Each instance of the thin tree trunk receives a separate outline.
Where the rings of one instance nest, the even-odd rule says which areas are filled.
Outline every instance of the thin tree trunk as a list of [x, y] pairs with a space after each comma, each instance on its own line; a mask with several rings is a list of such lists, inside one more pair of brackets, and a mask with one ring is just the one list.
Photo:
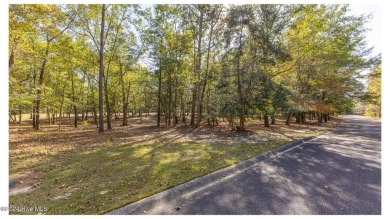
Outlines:
[[295, 117], [296, 115], [296, 123], [302, 123], [301, 118], [301, 113], [296, 113]]
[[63, 102], [62, 102], [60, 107], [60, 111], [58, 112], [60, 112], [59, 117], [59, 121], [58, 122], [59, 126], [59, 130], [61, 130], [61, 126], [62, 118], [63, 115], [62, 114]]
[[22, 111], [23, 110], [19, 109], [19, 122], [17, 123], [21, 124]]
[[241, 83], [240, 59], [242, 54], [242, 42], [243, 24], [241, 24], [241, 30], [239, 40], [239, 47], [237, 65], [237, 90], [239, 97], [239, 101], [240, 113], [239, 117], [240, 121], [239, 129], [241, 130], [245, 130], [244, 123], [245, 119], [244, 118], [244, 106], [242, 90]]
[[317, 117], [318, 123], [322, 123], [322, 114], [318, 113], [317, 112]]
[[94, 106], [93, 110], [94, 118], [94, 124], [96, 124], [98, 128], [98, 121], [96, 108]]
[[286, 120], [286, 125], [290, 125], [291, 118], [292, 116], [292, 112], [289, 112], [289, 113]]
[[200, 126], [201, 118], [202, 117], [201, 112], [202, 105], [201, 98], [201, 74], [201, 64], [202, 58], [201, 53], [202, 37], [203, 17], [203, 10], [200, 10], [199, 28], [198, 31], [198, 50], [197, 55], [198, 55], [197, 71], [197, 99], [198, 97], [197, 102], [198, 102], [197, 107], [197, 115], [196, 122], [195, 126], [198, 127]]
[[46, 108], [46, 112], [47, 110], [46, 114], [47, 116], [46, 115], [48, 122], [49, 127], [51, 124], [51, 120], [50, 113], [48, 108]]
[[160, 127], [161, 117], [161, 91], [162, 75], [162, 67], [161, 58], [160, 56], [159, 65], [159, 70], [158, 87], [158, 100], [157, 117], [157, 127]]
[[103, 91], [102, 87], [104, 71], [104, 41], [103, 43], [104, 37], [104, 28], [105, 10], [105, 6], [106, 5], [102, 4], [102, 16], [100, 34], [100, 58], [99, 63], [100, 61], [99, 81], [99, 133], [104, 132], [104, 128], [103, 111]]

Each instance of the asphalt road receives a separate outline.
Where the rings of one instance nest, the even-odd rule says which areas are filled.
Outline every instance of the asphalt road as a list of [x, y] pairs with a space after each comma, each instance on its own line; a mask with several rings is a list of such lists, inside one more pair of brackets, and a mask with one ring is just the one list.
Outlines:
[[381, 123], [370, 119], [352, 116], [345, 116], [344, 121], [339, 129], [335, 134], [325, 135], [291, 150], [278, 157], [243, 174], [231, 182], [217, 188], [200, 198], [183, 204], [179, 210], [171, 211], [172, 214], [381, 214]]
[[353, 116], [345, 116], [341, 127], [334, 133], [321, 136], [291, 149], [277, 156], [267, 159], [260, 164], [231, 175], [228, 180], [217, 182], [212, 186], [206, 187], [194, 195], [189, 195], [178, 198], [164, 194], [149, 198], [124, 208], [115, 214], [141, 214], [139, 212], [157, 214], [176, 214], [197, 215], [201, 214], [212, 215], [216, 214], [225, 215], [233, 214], [237, 215], [278, 214], [311, 214], [332, 215], [381, 214], [381, 123], [371, 119]]

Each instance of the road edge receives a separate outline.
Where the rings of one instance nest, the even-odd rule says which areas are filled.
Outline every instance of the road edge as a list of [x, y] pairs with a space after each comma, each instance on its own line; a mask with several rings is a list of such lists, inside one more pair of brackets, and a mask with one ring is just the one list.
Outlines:
[[205, 191], [214, 187], [221, 183], [225, 183], [233, 180], [234, 176], [245, 171], [249, 168], [259, 165], [268, 160], [298, 147], [320, 136], [320, 135], [305, 138], [279, 147], [250, 159], [246, 160], [240, 162], [200, 177], [191, 180], [158, 193], [109, 212], [105, 215], [120, 215], [161, 214], [166, 214], [173, 210], [177, 207], [180, 206], [183, 201], [190, 199], [198, 198], [200, 193], [205, 193]]

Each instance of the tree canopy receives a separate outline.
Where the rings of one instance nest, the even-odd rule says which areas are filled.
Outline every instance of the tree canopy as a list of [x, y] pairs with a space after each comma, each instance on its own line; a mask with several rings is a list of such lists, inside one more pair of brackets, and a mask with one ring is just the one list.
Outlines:
[[114, 4], [110, 5], [67, 5], [17, 4], [9, 6], [9, 105], [10, 115], [31, 113], [33, 129], [40, 130], [40, 113], [45, 112], [49, 117], [49, 124], [57, 123], [61, 129], [61, 121], [66, 114], [74, 114], [74, 128], [92, 113], [94, 123], [98, 126], [98, 116], [105, 114], [108, 129], [112, 129], [111, 120], [113, 115], [121, 114], [123, 127], [127, 125], [128, 114], [143, 114], [156, 113], [156, 125], [189, 125], [198, 126], [207, 121], [208, 125], [218, 123], [218, 118], [225, 117], [233, 130], [245, 130], [245, 122], [249, 116], [260, 116], [266, 127], [274, 124], [276, 115], [286, 115], [288, 125], [293, 115], [297, 122], [304, 122], [307, 115], [311, 118], [317, 118], [319, 123], [328, 121], [331, 114], [347, 112], [353, 108], [354, 100], [368, 94], [371, 101], [366, 114], [380, 116], [380, 103], [381, 65], [377, 65], [367, 79], [368, 89], [364, 90], [362, 72], [373, 65], [372, 55], [365, 38], [366, 24], [370, 16], [350, 16], [348, 5], [287, 5], [269, 4], [247, 5], [155, 5], [151, 6]]

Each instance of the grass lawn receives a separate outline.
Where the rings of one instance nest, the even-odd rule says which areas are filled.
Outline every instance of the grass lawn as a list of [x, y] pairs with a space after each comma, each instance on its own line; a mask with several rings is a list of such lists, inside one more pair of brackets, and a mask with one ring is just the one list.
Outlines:
[[[326, 126], [306, 125], [293, 124], [292, 126], [279, 125], [272, 128], [263, 128], [258, 124], [248, 125], [252, 130], [252, 134], [232, 133], [225, 128], [223, 124], [217, 127], [204, 127], [197, 129], [186, 127], [176, 127], [158, 128], [153, 126], [145, 119], [142, 124], [134, 123], [128, 127], [114, 126], [114, 130], [99, 134], [93, 125], [83, 126], [76, 129], [69, 126], [60, 131], [54, 126], [43, 126], [43, 131], [35, 132], [28, 126], [10, 126], [10, 180], [18, 179], [23, 182], [15, 189], [29, 187], [29, 191], [11, 195], [9, 200], [11, 206], [46, 206], [48, 211], [43, 214], [103, 214], [151, 195], [233, 164], [253, 157], [295, 140], [329, 131], [338, 122], [334, 120]], [[249, 139], [254, 136], [264, 137], [262, 141], [253, 142], [245, 139]], [[12, 212], [16, 214], [37, 214], [37, 212]]]

